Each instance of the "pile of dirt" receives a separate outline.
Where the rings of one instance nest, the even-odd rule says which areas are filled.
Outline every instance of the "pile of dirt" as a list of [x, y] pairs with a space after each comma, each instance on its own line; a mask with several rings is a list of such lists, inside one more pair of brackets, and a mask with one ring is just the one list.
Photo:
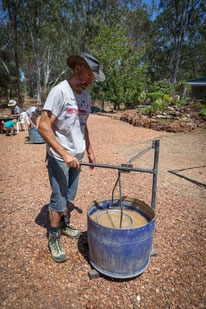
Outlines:
[[197, 128], [202, 128], [206, 129], [206, 116], [201, 116], [200, 113], [202, 106], [196, 99], [192, 99], [187, 102], [187, 104], [183, 106], [170, 106], [163, 112], [157, 111], [152, 113], [148, 116], [144, 116], [141, 111], [134, 110], [127, 111], [120, 115], [120, 120], [127, 122], [137, 127], [143, 127], [151, 129], [158, 131], [162, 131], [178, 133], [179, 132], [189, 132]]

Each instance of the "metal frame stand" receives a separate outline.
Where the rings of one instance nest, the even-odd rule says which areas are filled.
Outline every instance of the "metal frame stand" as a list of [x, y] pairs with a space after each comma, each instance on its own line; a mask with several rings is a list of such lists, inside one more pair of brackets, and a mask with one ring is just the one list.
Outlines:
[[[154, 140], [153, 142], [152, 140], [152, 145], [148, 147], [139, 153], [129, 160], [126, 164], [122, 164], [121, 166], [109, 165], [92, 163], [82, 162], [79, 164], [82, 166], [87, 166], [103, 168], [107, 168], [114, 169], [118, 170], [118, 177], [112, 192], [112, 206], [113, 204], [113, 200], [114, 192], [118, 182], [119, 182], [120, 204], [121, 212], [120, 225], [120, 229], [122, 225], [122, 220], [123, 210], [122, 203], [121, 182], [121, 173], [125, 172], [128, 173], [132, 171], [137, 172], [149, 173], [153, 175], [152, 194], [151, 204], [151, 208], [155, 211], [156, 196], [157, 182], [158, 164], [159, 156], [159, 151], [160, 141], [158, 140]], [[135, 169], [131, 163], [142, 156], [144, 154], [150, 150], [150, 149], [154, 149], [154, 162], [153, 169], [148, 169], [136, 168]], [[99, 273], [94, 269], [93, 269], [89, 271], [89, 275], [90, 279], [98, 278], [99, 277]], [[153, 246], [151, 252], [150, 256], [156, 256], [157, 254]]]

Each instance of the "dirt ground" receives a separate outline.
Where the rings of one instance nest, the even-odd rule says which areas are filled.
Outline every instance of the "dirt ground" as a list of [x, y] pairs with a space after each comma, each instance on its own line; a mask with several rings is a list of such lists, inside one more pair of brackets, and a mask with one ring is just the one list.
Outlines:
[[[206, 295], [205, 290], [205, 215], [206, 159], [205, 155], [206, 143], [206, 130], [197, 130], [187, 134], [158, 132], [148, 129], [135, 127], [124, 122], [96, 115], [91, 115], [88, 122], [90, 137], [98, 163], [119, 165], [126, 162], [151, 144], [152, 140], [160, 139], [160, 146], [156, 210], [156, 221], [153, 245], [158, 255], [151, 258], [150, 264], [140, 276], [128, 280], [113, 279], [102, 275], [97, 279], [90, 280], [88, 273], [91, 269], [88, 257], [87, 230], [87, 207], [93, 200], [111, 195], [117, 176], [117, 170], [97, 168], [91, 171], [87, 166], [82, 168], [79, 186], [74, 207], [71, 211], [71, 224], [80, 229], [82, 233], [79, 240], [71, 240], [62, 235], [62, 243], [67, 255], [67, 262], [60, 264], [56, 263], [51, 259], [47, 244], [48, 212], [48, 205], [51, 191], [49, 185], [45, 160], [45, 144], [24, 144], [27, 132], [20, 132], [15, 136], [0, 135], [1, 149], [1, 164], [0, 168], [2, 221], [1, 228], [1, 285], [0, 304], [2, 308], [120, 308], [205, 308]], [[142, 200], [151, 204], [152, 178], [150, 174], [132, 172], [122, 175], [122, 191], [124, 195]], [[153, 168], [154, 154], [153, 148], [133, 163], [135, 167]]]

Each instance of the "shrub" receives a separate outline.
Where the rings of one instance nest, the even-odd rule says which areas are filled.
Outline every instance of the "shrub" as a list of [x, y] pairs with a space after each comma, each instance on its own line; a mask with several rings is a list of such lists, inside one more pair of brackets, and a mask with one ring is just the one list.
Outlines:
[[159, 100], [154, 102], [155, 103], [152, 103], [150, 107], [144, 109], [142, 113], [144, 115], [149, 115], [157, 111], [162, 111], [162, 112], [168, 107], [168, 103], [160, 101], [160, 98]]
[[164, 93], [160, 92], [154, 92], [152, 93], [148, 93], [146, 94], [146, 98], [152, 99], [151, 100], [153, 104], [156, 100], [160, 99], [163, 99]]
[[165, 102], [170, 102], [171, 101], [169, 93], [168, 95], [167, 93], [164, 97]]
[[177, 101], [176, 104], [177, 105], [186, 105], [187, 104], [187, 100], [185, 99], [181, 99]]
[[206, 116], [206, 107], [203, 107], [199, 114], [201, 116]]
[[164, 81], [165, 80], [161, 80], [157, 82], [156, 82], [152, 85], [149, 86], [148, 89], [151, 93], [156, 92], [165, 92], [166, 94], [170, 94], [173, 88], [172, 84], [167, 80], [166, 85]]
[[195, 103], [197, 104], [191, 104], [191, 108], [192, 107], [196, 110], [200, 110], [205, 107], [200, 103]]
[[190, 94], [192, 89], [190, 85], [184, 80], [182, 81], [178, 81], [175, 85], [174, 89], [175, 93], [181, 96], [189, 95]]
[[144, 102], [146, 98], [146, 94], [143, 90], [143, 93], [142, 91], [138, 97], [138, 101], [140, 105], [144, 104]]

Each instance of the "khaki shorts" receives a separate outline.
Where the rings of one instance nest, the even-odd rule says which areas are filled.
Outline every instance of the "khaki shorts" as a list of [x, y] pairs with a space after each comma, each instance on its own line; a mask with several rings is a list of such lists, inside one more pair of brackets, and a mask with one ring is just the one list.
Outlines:
[[12, 119], [14, 120], [10, 120], [15, 124], [17, 123], [17, 119]]

